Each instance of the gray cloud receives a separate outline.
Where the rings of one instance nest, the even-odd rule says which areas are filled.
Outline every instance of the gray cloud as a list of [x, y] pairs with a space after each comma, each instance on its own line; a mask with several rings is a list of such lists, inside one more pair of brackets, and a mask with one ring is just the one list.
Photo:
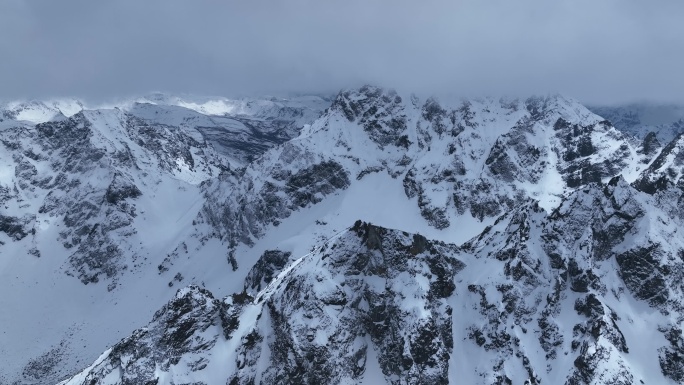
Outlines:
[[422, 92], [451, 92], [459, 94], [479, 94], [563, 92], [588, 102], [620, 102], [641, 99], [684, 102], [684, 22], [684, 2], [677, 0], [561, 0], [557, 1], [539, 0], [428, 0], [424, 1], [356, 0], [225, 1], [213, 0], [121, 0], [113, 1], [71, 0], [1, 0], [0, 5], [0, 98], [72, 96], [102, 98], [145, 93], [154, 90], [189, 93], [224, 95], [294, 91], [324, 92], [368, 82]]

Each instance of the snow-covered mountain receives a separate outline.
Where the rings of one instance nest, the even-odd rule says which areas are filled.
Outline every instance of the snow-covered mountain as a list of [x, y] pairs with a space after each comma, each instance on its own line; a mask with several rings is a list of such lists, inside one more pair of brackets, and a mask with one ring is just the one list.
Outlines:
[[[556, 95], [523, 99], [474, 99], [428, 98], [367, 86], [339, 93], [325, 109], [319, 97], [235, 104], [157, 96], [114, 109], [87, 110], [39, 124], [7, 118], [0, 133], [4, 147], [0, 197], [3, 207], [0, 237], [2, 254], [0, 287], [22, 295], [0, 301], [12, 316], [0, 315], [3, 326], [9, 325], [0, 342], [0, 356], [12, 357], [0, 381], [53, 384], [94, 363], [65, 384], [208, 383], [540, 383], [594, 384], [683, 382], [679, 275], [684, 251], [675, 234], [682, 221], [681, 138], [669, 144], [650, 134], [638, 142], [572, 99]], [[649, 334], [649, 344], [638, 345], [641, 332]]]
[[16, 121], [22, 121], [37, 124], [60, 118], [69, 117], [79, 112], [85, 108], [81, 101], [73, 99], [58, 99], [49, 101], [16, 101], [5, 103], [0, 103], [0, 122], [5, 120]]
[[[489, 222], [527, 198], [537, 199], [547, 209], [555, 208], [564, 194], [587, 183], [604, 181], [620, 173], [632, 182], [655, 154], [643, 150], [601, 118], [574, 101], [558, 96], [509, 101], [492, 99], [440, 102], [432, 97], [421, 102], [414, 96], [400, 96], [395, 92], [372, 87], [365, 87], [354, 92], [341, 92], [323, 117], [304, 129], [300, 136], [273, 149], [235, 175], [210, 181], [206, 186], [209, 198], [199, 219], [208, 223], [228, 243], [250, 243], [265, 233], [267, 226], [278, 223], [296, 210], [322, 202], [326, 196], [383, 178], [383, 195], [392, 196], [400, 188], [399, 199], [392, 203], [403, 207], [399, 212], [415, 207], [424, 219], [419, 226], [405, 230], [417, 230], [440, 234], [448, 240], [462, 242], [478, 233], [473, 231], [460, 237], [454, 235], [469, 227], [457, 224]], [[391, 227], [397, 220], [392, 217], [385, 222], [375, 224]]]
[[616, 127], [624, 132], [639, 138], [644, 138], [648, 133], [652, 132], [656, 133], [658, 139], [662, 142], [666, 143], [670, 141], [680, 134], [684, 132], [684, 106], [676, 105], [641, 103], [634, 104], [613, 106], [594, 106], [588, 107], [595, 113], [602, 116], [608, 120]]
[[382, 228], [360, 221], [283, 269], [289, 255], [276, 251], [266, 252], [248, 275], [243, 292], [219, 300], [197, 285], [179, 291], [174, 299], [156, 313], [151, 323], [109, 349], [88, 369], [63, 384], [198, 383], [376, 384], [381, 383], [412, 384], [466, 383], [470, 384], [543, 383], [589, 384], [680, 383], [684, 380], [681, 328], [684, 241], [675, 236], [684, 219], [681, 210], [673, 212], [652, 197], [631, 187], [619, 176], [604, 184], [594, 183], [569, 195], [550, 215], [533, 200], [500, 217], [496, 224], [461, 247], [428, 240], [420, 235]]
[[[0, 384], [20, 376], [20, 383], [55, 383], [101, 350], [100, 344], [111, 345], [139, 324], [174, 292], [167, 284], [183, 281], [180, 275], [174, 279], [156, 275], [159, 258], [177, 246], [204, 202], [200, 184], [247, 162], [269, 148], [289, 138], [297, 119], [314, 114], [311, 106], [271, 108], [277, 115], [269, 119], [264, 109], [259, 117], [206, 115], [180, 106], [136, 102], [109, 109], [83, 109], [72, 114], [60, 113], [47, 117], [55, 103], [13, 103], [13, 113], [4, 113], [0, 128], [0, 283], [2, 293], [17, 293], [0, 299], [3, 310], [0, 320], [4, 332], [0, 334]], [[43, 114], [26, 115], [27, 106], [35, 106], [33, 112], [43, 109]], [[159, 290], [144, 289], [157, 279]], [[96, 330], [100, 327], [111, 329], [105, 335]], [[79, 349], [73, 345], [86, 340]], [[282, 115], [286, 108], [292, 115]], [[223, 259], [215, 265], [223, 266]]]
[[273, 97], [232, 99], [216, 97], [176, 96], [157, 93], [143, 97], [90, 105], [75, 99], [57, 99], [49, 101], [19, 101], [0, 103], [0, 127], [11, 127], [21, 123], [28, 124], [37, 124], [69, 117], [83, 110], [98, 110], [119, 109], [129, 114], [154, 123], [186, 128], [192, 131], [200, 131], [221, 154], [241, 163], [250, 161], [267, 149], [274, 145], [297, 136], [302, 126], [315, 120], [330, 103], [329, 98], [325, 96], [307, 95], [284, 98]]

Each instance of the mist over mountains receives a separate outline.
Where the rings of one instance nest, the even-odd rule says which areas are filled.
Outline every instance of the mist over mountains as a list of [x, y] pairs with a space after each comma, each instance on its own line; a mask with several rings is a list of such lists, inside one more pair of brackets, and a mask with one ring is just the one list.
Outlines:
[[165, 0], [138, 1], [124, 0], [99, 5], [85, 0], [45, 1], [6, 0], [0, 6], [0, 52], [7, 53], [0, 65], [0, 99], [44, 99], [71, 96], [96, 101], [130, 95], [138, 96], [155, 89], [174, 94], [249, 96], [294, 92], [335, 94], [340, 88], [357, 87], [369, 83], [421, 93], [455, 93], [461, 96], [514, 94], [524, 96], [554, 92], [571, 95], [589, 104], [621, 104], [644, 101], [684, 103], [681, 96], [682, 80], [677, 75], [684, 64], [682, 50], [684, 35], [680, 20], [684, 7], [679, 0], [660, 0], [650, 3], [634, 0], [551, 2], [540, 0], [503, 1], [431, 0], [427, 2], [375, 0], [318, 2], [310, 0], [297, 0], [291, 3], [269, 0], [262, 4], [232, 2]]

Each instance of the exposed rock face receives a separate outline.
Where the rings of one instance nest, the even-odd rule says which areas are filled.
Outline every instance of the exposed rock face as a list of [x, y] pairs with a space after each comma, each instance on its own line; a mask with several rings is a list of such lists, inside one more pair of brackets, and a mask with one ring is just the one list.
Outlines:
[[657, 139], [657, 135], [653, 132], [649, 132], [644, 138], [641, 147], [641, 153], [651, 156], [656, 155], [659, 150], [661, 150], [662, 146], [661, 142]]
[[292, 254], [289, 252], [285, 252], [278, 250], [267, 250], [252, 268], [245, 279], [245, 291], [258, 292], [265, 288], [277, 275], [281, 271], [285, 268]]
[[211, 293], [201, 288], [195, 286], [179, 290], [175, 298], [157, 312], [147, 328], [137, 330], [134, 334], [120, 342], [106, 353], [106, 360], [99, 360], [90, 372], [79, 380], [84, 384], [98, 384], [113, 373], [117, 374], [119, 384], [159, 384], [157, 373], [166, 372], [179, 365], [188, 370], [189, 374], [205, 369], [210, 361], [201, 355], [214, 347], [218, 336], [222, 335], [220, 314], [227, 305], [213, 297]]
[[[217, 183], [207, 185], [212, 193], [218, 194], [229, 185], [234, 189], [226, 200], [215, 200], [210, 197], [199, 215], [198, 222], [205, 221], [217, 229], [217, 233], [231, 245], [235, 245], [239, 242], [251, 244], [254, 238], [262, 236], [267, 225], [277, 225], [294, 211], [318, 203], [325, 197], [349, 186], [350, 182], [349, 173], [338, 163], [332, 160], [323, 160], [302, 169], [296, 170], [281, 170], [269, 180], [235, 184], [236, 177], [227, 175]], [[241, 174], [237, 178], [244, 178], [246, 174]]]
[[356, 122], [367, 134], [369, 138], [381, 148], [390, 145], [409, 147], [408, 137], [403, 137], [407, 129], [407, 120], [401, 98], [394, 90], [385, 90], [377, 87], [365, 86], [356, 92], [346, 91], [339, 94], [330, 108], [334, 111], [341, 111], [350, 122]]
[[0, 215], [0, 232], [4, 232], [8, 236], [15, 240], [20, 240], [27, 236], [33, 230], [29, 227], [33, 221], [33, 217], [18, 218], [16, 217]]
[[35, 214], [61, 221], [63, 228], [59, 235], [61, 244], [71, 252], [67, 272], [76, 276], [84, 283], [98, 282], [103, 277], [115, 283], [118, 274], [136, 262], [140, 255], [125, 249], [127, 240], [138, 231], [132, 225], [137, 213], [135, 201], [143, 194], [142, 190], [151, 180], [143, 176], [153, 174], [152, 180], [161, 181], [163, 174], [172, 175], [187, 166], [189, 172], [215, 174], [228, 165], [210, 152], [205, 143], [199, 143], [178, 128], [153, 126], [121, 111], [84, 111], [66, 119], [37, 124], [34, 128], [15, 127], [2, 131], [2, 140], [4, 147], [15, 163], [14, 185], [6, 197], [7, 204], [16, 205], [16, 211], [29, 212], [34, 216], [3, 220], [5, 231], [14, 238], [22, 238], [28, 234], [26, 227], [34, 227]]
[[[626, 166], [625, 160], [630, 157], [630, 147], [625, 143], [621, 144], [617, 151], [609, 155], [609, 159], [601, 163], [591, 161], [590, 157], [598, 152], [592, 141], [596, 127], [585, 127], [577, 125], [570, 125], [563, 120], [559, 120], [553, 127], [558, 131], [557, 135], [564, 143], [561, 159], [569, 163], [561, 171], [569, 187], [578, 187], [593, 182], [600, 182], [607, 177], [611, 177]], [[607, 121], [597, 123], [604, 127], [610, 127]], [[621, 139], [621, 135], [611, 132], [615, 139]]]
[[659, 360], [663, 374], [678, 383], [684, 383], [684, 341], [681, 328], [674, 326], [670, 328], [665, 327], [658, 329], [664, 333], [665, 337], [670, 344], [670, 346], [664, 346], [659, 349]]

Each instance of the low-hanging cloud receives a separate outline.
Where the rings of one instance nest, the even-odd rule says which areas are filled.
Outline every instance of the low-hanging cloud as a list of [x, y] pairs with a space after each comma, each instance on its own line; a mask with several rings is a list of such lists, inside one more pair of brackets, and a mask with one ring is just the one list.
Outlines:
[[155, 90], [168, 92], [225, 95], [294, 92], [326, 92], [367, 82], [420, 92], [450, 92], [458, 94], [521, 94], [562, 92], [591, 103], [615, 103], [642, 99], [684, 102], [684, 22], [684, 2], [677, 0], [555, 0], [428, 0], [424, 1], [356, 0], [263, 0], [259, 1], [217, 0], [126, 0], [108, 1], [76, 0], [4, 0], [0, 2], [0, 99], [70, 96], [99, 99], [146, 93]]

